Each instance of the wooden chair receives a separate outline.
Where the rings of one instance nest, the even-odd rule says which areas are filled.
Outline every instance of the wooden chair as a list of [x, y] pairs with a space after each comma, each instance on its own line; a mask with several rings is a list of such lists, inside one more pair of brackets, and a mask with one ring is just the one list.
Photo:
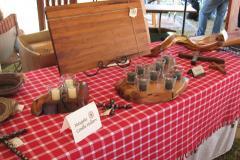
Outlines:
[[18, 26], [18, 25], [15, 14], [11, 14], [0, 22], [0, 62], [1, 66], [7, 66], [13, 64], [14, 64], [15, 70], [15, 71], [20, 72], [21, 70], [21, 62], [20, 57], [18, 51], [17, 43], [18, 39], [17, 38], [20, 33]]
[[19, 50], [21, 58], [22, 64], [22, 71], [25, 72], [51, 66], [56, 65], [57, 65], [56, 56], [55, 56], [51, 40], [49, 31], [42, 31], [37, 33], [27, 34], [19, 36]]
[[238, 26], [240, 7], [240, 1], [229, 1], [228, 11], [226, 21], [226, 29], [228, 32], [240, 30], [240, 27]]
[[39, 21], [39, 29], [42, 30], [46, 29], [46, 24], [45, 9], [46, 6], [55, 6], [64, 5], [73, 4], [77, 3], [77, 0], [37, 0], [38, 15]]

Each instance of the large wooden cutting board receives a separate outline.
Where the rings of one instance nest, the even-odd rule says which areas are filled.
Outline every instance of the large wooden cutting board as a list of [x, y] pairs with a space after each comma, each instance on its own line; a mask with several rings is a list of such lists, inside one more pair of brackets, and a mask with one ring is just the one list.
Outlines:
[[[128, 56], [136, 54], [144, 55], [149, 54], [148, 42], [146, 29], [140, 1], [134, 1], [136, 2], [124, 3], [119, 3], [99, 2], [83, 4], [76, 4], [64, 6], [50, 7], [46, 7], [46, 12], [49, 28], [58, 62], [59, 68], [61, 73], [74, 73], [97, 67], [99, 61], [106, 63], [118, 57], [124, 56]], [[137, 8], [137, 16], [133, 18], [129, 16], [129, 12], [130, 8]]]

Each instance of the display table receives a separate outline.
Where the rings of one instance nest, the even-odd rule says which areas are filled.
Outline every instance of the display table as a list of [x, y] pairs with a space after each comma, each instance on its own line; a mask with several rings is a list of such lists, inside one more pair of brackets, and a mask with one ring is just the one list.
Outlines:
[[[227, 74], [224, 75], [217, 71], [208, 69], [208, 62], [197, 62], [205, 68], [206, 76], [195, 78], [186, 75], [190, 80], [187, 90], [174, 100], [166, 103], [147, 105], [140, 105], [127, 102], [119, 97], [115, 91], [114, 84], [119, 80], [123, 78], [125, 70], [119, 67], [113, 67], [102, 70], [95, 77], [86, 77], [82, 72], [75, 76], [80, 80], [86, 81], [90, 89], [90, 101], [101, 102], [106, 102], [111, 98], [115, 99], [116, 103], [128, 103], [132, 104], [133, 108], [129, 110], [117, 110], [115, 115], [111, 117], [101, 117], [103, 127], [95, 133], [76, 144], [75, 145], [70, 129], [60, 134], [60, 129], [62, 125], [65, 114], [47, 115], [36, 117], [30, 113], [30, 109], [33, 99], [47, 91], [47, 85], [58, 83], [60, 76], [56, 66], [33, 71], [25, 74], [26, 78], [25, 84], [14, 98], [25, 106], [23, 112], [17, 114], [11, 119], [2, 124], [0, 128], [1, 132], [7, 133], [25, 128], [29, 131], [20, 138], [24, 141], [24, 145], [18, 148], [22, 152], [31, 159], [127, 159], [175, 159], [193, 151], [217, 130], [224, 126], [233, 122], [240, 117], [240, 58], [230, 53], [222, 52], [207, 52], [203, 55], [210, 56], [214, 56], [225, 59]], [[16, 159], [16, 156], [0, 143], [0, 159]], [[190, 53], [190, 51], [181, 46], [176, 45], [166, 50], [176, 55], [180, 52]], [[142, 62], [147, 63], [152, 63], [154, 59], [147, 57], [133, 59], [132, 65]], [[177, 62], [183, 66], [186, 72], [191, 66], [189, 61], [184, 59], [176, 58]]]
[[[161, 21], [162, 13], [173, 12], [184, 12], [184, 5], [166, 5], [160, 4], [162, 5], [156, 4], [149, 4], [145, 5], [146, 9], [146, 13], [152, 13], [152, 23], [155, 28], [156, 26], [156, 18], [155, 14], [158, 13], [159, 13], [159, 14], [158, 25], [159, 23], [158, 29], [161, 30]], [[192, 13], [197, 11], [189, 5], [186, 8], [186, 12]], [[184, 23], [182, 26], [182, 29], [184, 29], [185, 25]]]

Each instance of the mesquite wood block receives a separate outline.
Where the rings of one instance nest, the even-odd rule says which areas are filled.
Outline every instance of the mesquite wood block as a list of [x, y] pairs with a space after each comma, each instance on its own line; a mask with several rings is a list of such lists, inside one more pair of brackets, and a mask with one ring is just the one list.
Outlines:
[[151, 104], [155, 103], [166, 102], [172, 100], [182, 93], [186, 88], [188, 83], [188, 79], [187, 78], [183, 78], [182, 81], [176, 81], [176, 83], [175, 88], [171, 91], [170, 89], [169, 91], [165, 90], [163, 81], [162, 83], [151, 83], [149, 84], [149, 88], [147, 92], [139, 92], [136, 86], [131, 84], [128, 84], [126, 80], [126, 79], [121, 80], [118, 82], [117, 83], [115, 87], [117, 91], [118, 94], [123, 98], [128, 101], [131, 101], [135, 103], [142, 104]]
[[[102, 2], [98, 4], [99, 2], [83, 4], [74, 4], [65, 6], [49, 7], [46, 8], [46, 12], [51, 36], [58, 62], [59, 68], [61, 73], [74, 73], [97, 67], [98, 61], [108, 62], [118, 57], [138, 54], [145, 55], [150, 53], [148, 46], [147, 47], [148, 42], [146, 29], [140, 1], [135, 2], [114, 4], [107, 2], [106, 3]], [[133, 18], [129, 16], [129, 12], [130, 8], [137, 8], [137, 16]]]

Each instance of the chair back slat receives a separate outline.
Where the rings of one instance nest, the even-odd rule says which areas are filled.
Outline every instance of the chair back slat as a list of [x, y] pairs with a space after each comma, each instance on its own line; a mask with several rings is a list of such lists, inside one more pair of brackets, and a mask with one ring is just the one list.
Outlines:
[[[46, 7], [53, 6], [58, 6], [72, 4], [76, 4], [77, 2], [77, 0], [43, 0], [37, 0], [38, 10], [39, 26], [40, 30], [42, 30], [46, 29], [45, 18], [45, 7], [48, 6]], [[45, 5], [44, 2], [44, 1], [45, 1]]]
[[49, 6], [49, 0], [45, 0], [45, 5], [48, 6]]
[[77, 2], [77, 0], [70, 0], [70, 4], [78, 3]]
[[52, 0], [52, 6], [55, 6], [55, 0]]
[[[74, 4], [77, 3], [77, 0], [45, 0], [45, 6], [58, 6], [70, 4]], [[57, 1], [57, 5], [56, 3]]]
[[2, 34], [8, 31], [13, 27], [16, 26], [17, 32], [18, 30], [18, 26], [16, 18], [16, 15], [14, 14], [12, 14], [10, 15], [1, 21], [0, 22], [0, 34]]
[[64, 5], [68, 4], [68, 0], [64, 0]]

